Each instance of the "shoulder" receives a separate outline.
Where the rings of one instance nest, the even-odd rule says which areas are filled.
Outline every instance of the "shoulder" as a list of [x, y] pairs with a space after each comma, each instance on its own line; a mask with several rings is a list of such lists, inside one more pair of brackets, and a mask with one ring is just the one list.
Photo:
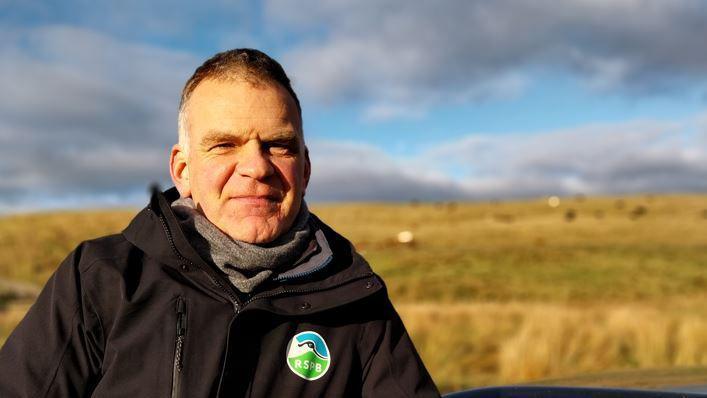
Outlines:
[[130, 242], [121, 234], [113, 234], [83, 241], [77, 247], [73, 253], [75, 268], [76, 285], [85, 317], [94, 314], [99, 321], [101, 329], [106, 332], [112, 328], [120, 310], [134, 299], [139, 286], [148, 285], [152, 280], [147, 277], [145, 272], [146, 256], [141, 250]]
[[136, 255], [139, 250], [121, 234], [113, 234], [87, 240], [80, 243], [73, 252], [79, 271], [83, 273], [87, 272], [98, 263], [117, 266], [124, 263], [131, 257]]

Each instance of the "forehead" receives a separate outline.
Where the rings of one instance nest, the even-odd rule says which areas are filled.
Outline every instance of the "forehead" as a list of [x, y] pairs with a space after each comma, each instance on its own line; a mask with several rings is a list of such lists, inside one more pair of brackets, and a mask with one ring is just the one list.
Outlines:
[[290, 129], [296, 132], [301, 132], [301, 123], [298, 111], [294, 100], [287, 91], [277, 83], [252, 83], [243, 79], [230, 80], [222, 80], [208, 79], [201, 82], [193, 91], [186, 105], [190, 134], [201, 135], [207, 131], [217, 129], [223, 131], [242, 132], [266, 132], [272, 130]]

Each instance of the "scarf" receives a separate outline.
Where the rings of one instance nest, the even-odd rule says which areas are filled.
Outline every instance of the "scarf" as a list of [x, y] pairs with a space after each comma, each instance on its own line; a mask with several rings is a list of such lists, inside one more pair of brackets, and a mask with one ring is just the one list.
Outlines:
[[215, 265], [225, 273], [232, 284], [240, 291], [244, 293], [250, 293], [257, 286], [277, 272], [282, 272], [295, 265], [295, 263], [312, 243], [313, 237], [312, 229], [309, 222], [309, 212], [306, 203], [302, 201], [299, 212], [290, 229], [273, 241], [263, 245], [252, 244], [232, 239], [204, 216], [197, 208], [191, 197], [178, 199], [170, 204], [185, 234], [192, 245], [203, 259]]

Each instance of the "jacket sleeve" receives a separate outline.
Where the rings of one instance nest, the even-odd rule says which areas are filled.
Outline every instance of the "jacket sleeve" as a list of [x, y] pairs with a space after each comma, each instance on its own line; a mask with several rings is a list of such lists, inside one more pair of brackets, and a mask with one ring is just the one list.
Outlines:
[[369, 351], [368, 358], [363, 367], [363, 380], [362, 397], [382, 397], [386, 398], [395, 397], [440, 397], [440, 394], [425, 367], [412, 342], [399, 316], [386, 296], [384, 300], [382, 321], [372, 322], [363, 333], [362, 340], [368, 349], [363, 351]]
[[61, 264], [48, 281], [34, 304], [0, 350], [0, 397], [4, 398], [81, 397], [89, 395], [99, 373], [101, 353], [95, 348], [98, 337], [87, 325], [100, 326], [100, 322], [95, 314], [88, 311], [87, 304], [82, 297], [82, 284], [78, 266], [81, 245], [61, 263]]

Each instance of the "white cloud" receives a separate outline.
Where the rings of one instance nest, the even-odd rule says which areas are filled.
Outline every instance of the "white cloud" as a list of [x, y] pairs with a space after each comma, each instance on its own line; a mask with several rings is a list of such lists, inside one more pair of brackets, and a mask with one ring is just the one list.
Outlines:
[[47, 26], [12, 31], [11, 39], [0, 44], [0, 84], [3, 88], [0, 99], [0, 170], [4, 177], [0, 187], [0, 202], [17, 204], [29, 201], [38, 205], [47, 201], [50, 194], [58, 201], [61, 196], [92, 195], [114, 195], [118, 192], [127, 197], [138, 191], [142, 193], [151, 181], [165, 181], [167, 176], [167, 149], [176, 139], [176, 110], [181, 87], [197, 63], [195, 58], [186, 53], [117, 40], [93, 31], [66, 26]]
[[[476, 1], [413, 2], [402, 0], [343, 0], [334, 2], [269, 0], [266, 10], [272, 24], [293, 30], [307, 39], [304, 43], [295, 45], [282, 59], [301, 92], [324, 103], [361, 100], [396, 110], [391, 116], [417, 114], [421, 108], [434, 104], [462, 101], [481, 101], [518, 95], [540, 69], [550, 73], [568, 73], [579, 77], [589, 89], [633, 94], [652, 94], [704, 84], [707, 76], [707, 54], [704, 50], [704, 39], [707, 35], [707, 4], [697, 0], [624, 0], [602, 1], [577, 0], [560, 2], [549, 0], [526, 2], [508, 0]], [[401, 111], [408, 106], [415, 112]]]

